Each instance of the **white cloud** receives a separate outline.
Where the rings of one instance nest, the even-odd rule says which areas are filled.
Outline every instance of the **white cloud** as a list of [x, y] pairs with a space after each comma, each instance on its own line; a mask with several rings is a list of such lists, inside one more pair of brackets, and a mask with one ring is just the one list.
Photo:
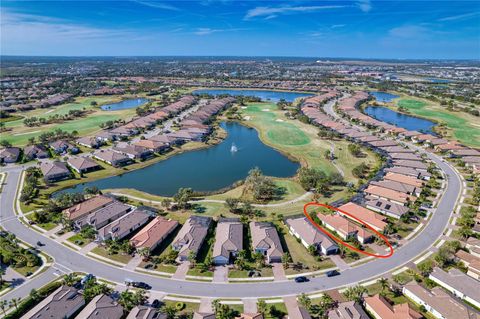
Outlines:
[[180, 10], [176, 7], [172, 6], [172, 5], [160, 2], [152, 1], [145, 1], [135, 0], [133, 1], [142, 5], [154, 8], [166, 10], [178, 11]]
[[371, 1], [369, 0], [361, 0], [357, 2], [357, 6], [359, 7], [361, 11], [365, 12], [369, 12], [372, 8]]
[[272, 7], [257, 7], [249, 10], [243, 19], [249, 19], [257, 17], [263, 17], [266, 19], [271, 19], [277, 17], [278, 15], [285, 14], [306, 13], [318, 11], [322, 10], [342, 8], [346, 6], [338, 5], [326, 5], [322, 6], [300, 6], [294, 7], [290, 6]]
[[475, 16], [480, 15], [480, 12], [473, 12], [469, 13], [446, 17], [438, 19], [438, 21], [444, 22], [445, 21], [450, 21], [463, 20], [468, 19]]
[[227, 32], [232, 32], [244, 30], [246, 29], [235, 28], [227, 29], [214, 29], [210, 28], [206, 27], [208, 28], [197, 28], [193, 33], [197, 35], [203, 36], [204, 35], [209, 35], [214, 33]]
[[329, 27], [332, 29], [341, 28], [347, 26], [344, 24], [335, 24]]
[[425, 27], [417, 25], [404, 25], [402, 26], [393, 28], [389, 30], [389, 35], [393, 37], [402, 38], [415, 38], [426, 35], [429, 30]]

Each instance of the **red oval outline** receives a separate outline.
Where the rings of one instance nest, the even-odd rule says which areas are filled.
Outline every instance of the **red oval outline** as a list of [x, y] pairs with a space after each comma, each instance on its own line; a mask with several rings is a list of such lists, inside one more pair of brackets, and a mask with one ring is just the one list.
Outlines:
[[[309, 202], [303, 206], [303, 213], [307, 218], [317, 229], [321, 231], [332, 239], [338, 243], [343, 245], [352, 250], [365, 255], [370, 256], [377, 258], [388, 258], [392, 256], [394, 252], [394, 250], [392, 246], [389, 242], [387, 238], [365, 222], [354, 216], [338, 208], [325, 204], [313, 202]], [[390, 251], [387, 255], [382, 255], [371, 253], [364, 251], [352, 246], [344, 241], [334, 236], [328, 231], [316, 223], [307, 212], [306, 209], [310, 206], [318, 206], [323, 207], [339, 212], [348, 216], [352, 218], [357, 221], [371, 230], [383, 240], [387, 245]]]

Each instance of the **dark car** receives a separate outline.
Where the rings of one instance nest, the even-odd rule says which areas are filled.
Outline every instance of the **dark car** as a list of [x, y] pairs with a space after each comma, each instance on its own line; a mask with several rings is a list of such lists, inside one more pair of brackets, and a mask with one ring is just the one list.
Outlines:
[[156, 299], [151, 303], [151, 307], [156, 308], [160, 308], [161, 304], [160, 300]]
[[303, 276], [300, 276], [295, 278], [295, 282], [300, 283], [307, 282], [309, 281], [307, 277]]
[[336, 270], [332, 270], [327, 272], [326, 273], [327, 277], [332, 277], [340, 275], [340, 272]]
[[142, 288], [140, 289], [150, 290], [152, 287], [149, 285], [143, 282], [132, 282], [131, 285], [136, 288]]
[[39, 241], [37, 241], [36, 245], [40, 247], [45, 246], [45, 244]]

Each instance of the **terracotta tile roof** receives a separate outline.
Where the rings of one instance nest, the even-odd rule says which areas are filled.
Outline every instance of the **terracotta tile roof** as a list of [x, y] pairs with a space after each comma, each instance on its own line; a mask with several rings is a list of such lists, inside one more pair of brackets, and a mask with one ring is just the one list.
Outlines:
[[91, 213], [114, 202], [114, 199], [103, 195], [98, 195], [78, 204], [64, 210], [64, 212], [69, 220], [74, 220]]
[[423, 185], [423, 181], [419, 179], [411, 176], [395, 173], [389, 172], [384, 176], [384, 179], [398, 182], [414, 186], [420, 189]]
[[416, 200], [415, 196], [404, 193], [390, 189], [378, 186], [372, 185], [370, 185], [364, 192], [368, 194], [369, 194], [381, 197], [394, 201], [401, 203], [406, 203], [410, 200], [412, 202]]
[[160, 216], [159, 215], [143, 228], [130, 240], [134, 247], [138, 249], [143, 248], [150, 248], [154, 247], [178, 226], [178, 222], [173, 220], [168, 220]]
[[[372, 227], [378, 230], [383, 230], [387, 224], [384, 220], [387, 218], [370, 210], [363, 207], [352, 202], [348, 203], [343, 205], [338, 208], [358, 218], [368, 224]], [[345, 216], [348, 218], [350, 216]]]

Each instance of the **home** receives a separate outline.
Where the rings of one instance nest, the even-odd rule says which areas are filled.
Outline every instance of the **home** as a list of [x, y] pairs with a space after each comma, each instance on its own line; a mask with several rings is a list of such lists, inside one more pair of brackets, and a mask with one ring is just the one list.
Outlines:
[[239, 317], [235, 317], [235, 319], [262, 319], [264, 318], [262, 314], [260, 313], [242, 313]]
[[21, 319], [44, 318], [71, 318], [80, 308], [84, 306], [85, 302], [82, 294], [75, 288], [64, 285], [60, 287], [40, 302], [35, 305], [31, 310], [21, 317]]
[[417, 197], [420, 195], [422, 189], [418, 189], [414, 186], [395, 181], [389, 180], [382, 180], [380, 181], [371, 181], [370, 184], [371, 185], [377, 186], [389, 189]]
[[402, 167], [406, 167], [415, 169], [419, 171], [427, 171], [428, 167], [426, 164], [420, 161], [410, 160], [394, 160], [393, 163], [394, 166]]
[[281, 243], [277, 230], [273, 224], [268, 222], [250, 222], [249, 226], [252, 242], [253, 249], [255, 253], [261, 253], [266, 259], [268, 263], [272, 263], [281, 262], [282, 256], [284, 252]]
[[375, 211], [387, 216], [399, 219], [405, 214], [409, 212], [409, 207], [405, 206], [391, 202], [387, 200], [366, 196], [365, 207], [373, 211]]
[[364, 244], [373, 240], [373, 234], [366, 229], [360, 226], [337, 214], [325, 215], [321, 213], [318, 213], [317, 216], [322, 223], [328, 229], [337, 233], [339, 237], [343, 239], [343, 240], [356, 239], [361, 243]]
[[49, 147], [57, 154], [64, 154], [68, 152], [72, 153], [70, 154], [75, 154], [79, 152], [78, 148], [67, 141], [63, 140], [58, 140], [53, 142], [49, 143]]
[[124, 310], [122, 306], [115, 301], [110, 296], [103, 294], [95, 296], [79, 314], [76, 318], [95, 319], [93, 318], [104, 319], [119, 319], [123, 318], [123, 314]]
[[239, 251], [243, 250], [243, 224], [237, 219], [231, 219], [223, 218], [219, 219], [216, 230], [215, 241], [212, 255], [214, 264], [219, 265], [225, 265], [230, 263], [233, 257], [235, 257], [238, 255]]
[[145, 249], [152, 251], [166, 239], [170, 233], [172, 233], [178, 225], [178, 222], [170, 219], [166, 219], [160, 216], [157, 216], [149, 223], [144, 227], [134, 236], [130, 239], [130, 243], [138, 250]]
[[76, 143], [79, 145], [90, 148], [98, 148], [104, 144], [103, 140], [102, 139], [98, 139], [95, 137], [81, 137], [76, 140]]
[[469, 250], [471, 254], [477, 257], [480, 257], [480, 239], [478, 239], [474, 237], [469, 237], [466, 241], [465, 247]]
[[480, 282], [473, 278], [468, 276], [464, 273], [457, 269], [453, 268], [447, 273], [440, 268], [435, 267], [433, 271], [429, 276], [429, 278], [452, 293], [456, 296], [467, 301], [476, 307], [480, 309], [480, 292], [479, 288]]
[[18, 161], [20, 154], [20, 149], [16, 147], [8, 147], [0, 149], [0, 163], [14, 163]]
[[71, 220], [74, 221], [97, 210], [107, 206], [111, 204], [116, 200], [112, 197], [107, 196], [103, 195], [97, 195], [64, 210], [63, 212], [66, 217]]
[[127, 205], [119, 201], [115, 200], [109, 204], [105, 206], [95, 210], [74, 220], [74, 227], [77, 229], [81, 229], [88, 225], [92, 226], [93, 228], [97, 230], [105, 226], [115, 220], [123, 216], [132, 210], [132, 206]]
[[294, 236], [300, 239], [301, 243], [308, 249], [310, 246], [314, 246], [318, 251], [325, 255], [334, 254], [338, 252], [338, 245], [330, 238], [322, 232], [312, 225], [306, 217], [300, 217], [296, 218], [287, 219], [286, 223], [289, 228], [289, 233]]
[[93, 157], [104, 162], [113, 166], [116, 167], [127, 165], [133, 161], [127, 156], [121, 153], [113, 151], [109, 149], [105, 149], [107, 150], [102, 150], [96, 151], [93, 155]]
[[395, 181], [401, 183], [410, 185], [420, 189], [423, 187], [424, 183], [423, 181], [417, 178], [411, 176], [390, 172], [388, 172], [384, 177], [385, 180], [390, 180]]
[[403, 294], [408, 298], [419, 305], [423, 306], [431, 314], [436, 318], [443, 319], [472, 318], [472, 315], [476, 316], [473, 310], [467, 308], [446, 292], [441, 287], [435, 287], [429, 290], [426, 289], [414, 281], [412, 281], [404, 286], [402, 290]]
[[103, 241], [111, 239], [116, 240], [120, 240], [124, 238], [132, 233], [136, 230], [143, 226], [148, 222], [151, 217], [151, 213], [148, 211], [140, 209], [135, 209], [135, 210], [125, 215], [109, 224], [98, 230], [97, 237], [100, 241]]
[[364, 298], [364, 306], [368, 313], [372, 315], [373, 318], [378, 319], [420, 319], [424, 317], [421, 314], [415, 311], [408, 303], [393, 305], [382, 296], [378, 294], [370, 297]]
[[480, 257], [474, 255], [467, 252], [463, 250], [459, 250], [455, 255], [467, 268], [467, 275], [468, 275], [475, 279], [480, 280]]
[[49, 153], [47, 149], [44, 145], [40, 144], [35, 144], [37, 145], [30, 145], [25, 147], [24, 150], [24, 156], [27, 160], [40, 159], [47, 158], [49, 157]]
[[143, 147], [152, 151], [153, 152], [160, 153], [168, 149], [169, 148], [169, 144], [157, 141], [153, 139], [140, 139], [140, 140], [134, 143], [133, 144], [133, 145]]
[[101, 167], [98, 163], [91, 159], [92, 158], [81, 156], [77, 156], [79, 157], [72, 157], [68, 158], [67, 163], [73, 170], [80, 174], [81, 174], [97, 170], [101, 168]]
[[59, 161], [55, 161], [51, 162], [42, 162], [40, 165], [40, 171], [41, 169], [43, 176], [44, 174], [44, 180], [47, 182], [53, 182], [71, 178], [72, 174], [64, 163]]
[[108, 131], [112, 134], [123, 139], [124, 139], [137, 134], [139, 133], [138, 129], [134, 128], [129, 128], [125, 126], [121, 126]]
[[[387, 224], [385, 221], [386, 219], [385, 217], [370, 210], [363, 207], [352, 202], [350, 202], [338, 207], [339, 213], [347, 218], [352, 218], [348, 215], [351, 215], [361, 220], [370, 226], [374, 229], [382, 233]], [[348, 213], [344, 215], [343, 212]]]
[[97, 140], [103, 142], [103, 143], [115, 141], [117, 139], [117, 135], [116, 134], [111, 132], [112, 131], [101, 131], [97, 133], [94, 136]]
[[389, 157], [393, 159], [391, 160], [397, 160], [416, 161], [422, 161], [422, 158], [419, 156], [413, 153], [407, 153], [401, 152], [403, 153], [389, 153]]
[[338, 304], [338, 306], [328, 312], [328, 318], [331, 319], [368, 319], [370, 318], [366, 312], [365, 312], [360, 304], [354, 301], [349, 301], [347, 302], [343, 302]]
[[167, 319], [167, 315], [164, 313], [159, 312], [158, 309], [148, 306], [142, 305], [138, 305], [133, 308], [129, 313], [126, 318], [127, 319]]
[[370, 195], [373, 197], [381, 199], [389, 200], [395, 203], [402, 205], [406, 205], [410, 202], [414, 202], [417, 198], [415, 196], [383, 187], [378, 186], [374, 185], [369, 185], [368, 188], [363, 192]]
[[180, 230], [175, 238], [172, 243], [172, 248], [178, 252], [178, 257], [180, 261], [184, 261], [188, 259], [190, 255], [196, 256], [202, 245], [208, 233], [210, 225], [212, 221], [211, 217], [191, 215], [187, 220]]
[[133, 145], [122, 143], [118, 145], [113, 147], [112, 150], [123, 154], [127, 156], [131, 159], [136, 159], [143, 160], [153, 156], [153, 151], [142, 146]]

